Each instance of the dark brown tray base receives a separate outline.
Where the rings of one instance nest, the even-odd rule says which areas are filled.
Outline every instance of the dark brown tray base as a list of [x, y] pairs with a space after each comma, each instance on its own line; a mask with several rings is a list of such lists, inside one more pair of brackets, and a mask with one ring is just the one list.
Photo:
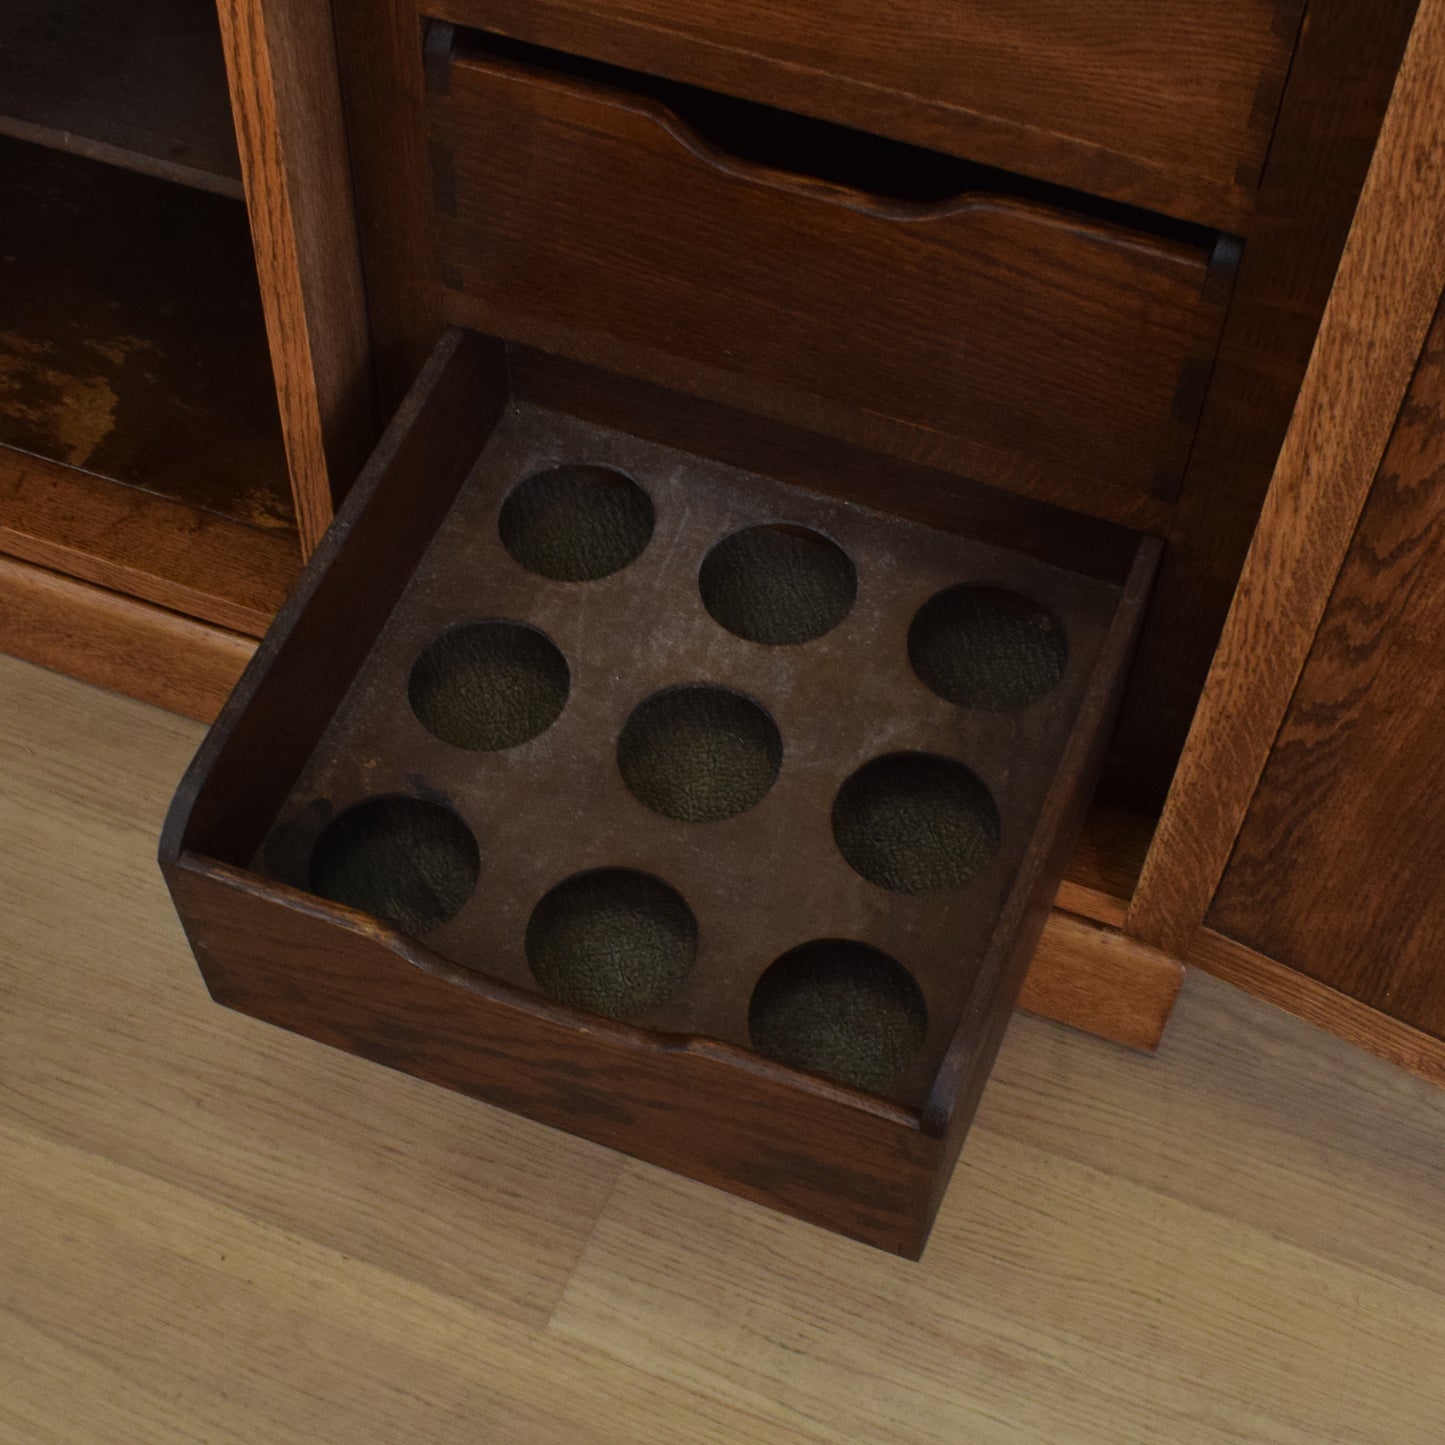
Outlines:
[[[188, 777], [169, 823], [161, 859], [211, 989], [221, 1001], [904, 1253], [918, 1253], [1010, 1011], [1084, 804], [1153, 560], [1150, 543], [1119, 576], [1117, 548], [1069, 570], [965, 535], [891, 517], [565, 413], [558, 375], [532, 359], [512, 367], [483, 339], [448, 336]], [[925, 687], [909, 658], [910, 627], [931, 598], [962, 583], [1023, 594], [1040, 604], [1068, 640], [1056, 686], [1009, 712], [957, 706]], [[736, 636], [712, 616], [698, 581], [712, 548], [741, 529], [766, 524], [821, 533], [852, 560], [857, 594], [842, 620], [815, 640], [774, 646]], [[557, 580], [523, 567], [504, 546], [503, 502], [527, 478], [576, 464], [607, 468], [634, 481], [651, 500], [651, 538], [631, 563], [593, 581]], [[540, 644], [502, 657], [523, 684], [511, 711], [437, 710], [424, 653], [459, 623], [520, 622]], [[366, 903], [356, 884], [353, 806], [400, 798], [406, 857], [439, 860], [412, 895], [374, 892], [372, 906], [424, 942], [308, 890]], [[709, 714], [682, 713], [683, 762], [703, 730], [702, 773], [677, 785], [669, 726], [628, 725], [640, 703], [697, 683], [752, 702], [708, 733]], [[821, 940], [845, 940], [896, 960], [900, 973], [863, 965], [840, 994], [812, 961], [764, 977], [777, 959]], [[578, 889], [624, 930], [611, 954], [564, 907]], [[496, 749], [461, 748], [434, 733], [541, 726], [535, 737]], [[903, 798], [847, 781], [873, 761], [901, 753], [933, 759], [893, 767]], [[607, 894], [619, 868], [660, 882], [685, 909], [681, 920], [636, 891]], [[834, 1010], [821, 1051], [789, 1052], [812, 1007]], [[949, 764], [968, 769], [959, 807], [976, 813], [972, 831], [939, 803]], [[754, 1046], [869, 1086], [866, 1093], [757, 1055]], [[516, 378], [542, 366], [546, 407], [514, 393]], [[656, 987], [655, 973], [690, 935], [696, 950]], [[706, 822], [657, 812], [718, 808], [737, 815]], [[644, 920], [643, 954], [628, 956], [628, 918]], [[878, 462], [878, 500], [887, 501], [894, 464]], [[578, 392], [579, 410], [597, 411], [596, 378]], [[616, 408], [637, 433], [636, 395]], [[546, 658], [550, 646], [565, 660], [562, 683]], [[727, 585], [706, 600], [727, 615]]]

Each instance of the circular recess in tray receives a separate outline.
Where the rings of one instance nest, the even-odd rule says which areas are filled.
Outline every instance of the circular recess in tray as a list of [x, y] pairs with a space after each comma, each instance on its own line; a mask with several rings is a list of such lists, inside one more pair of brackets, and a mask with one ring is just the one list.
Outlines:
[[310, 865], [310, 886], [313, 893], [380, 918], [408, 934], [419, 935], [454, 917], [474, 891], [480, 868], [478, 846], [470, 830], [457, 814], [441, 804], [407, 796], [383, 796], [359, 803], [337, 816], [322, 833], [313, 850]]
[[532, 475], [516, 486], [503, 502], [498, 518], [501, 541], [513, 558], [528, 570], [556, 581], [574, 582], [597, 580], [625, 568], [643, 552], [652, 536], [655, 517], [652, 501], [644, 490], [623, 473], [598, 465], [565, 465]]
[[691, 910], [675, 890], [650, 874], [623, 868], [604, 868], [575, 875], [550, 890], [534, 909], [526, 931], [525, 946], [529, 966], [540, 987], [555, 1000], [610, 1018], [624, 1021], [675, 995], [683, 985], [697, 956], [697, 925]]
[[857, 594], [856, 570], [846, 552], [817, 531], [793, 524], [766, 524], [736, 532], [711, 548], [699, 572], [699, 590], [707, 611], [722, 627], [747, 640], [770, 645], [799, 644], [819, 638], [840, 624], [851, 610]]
[[836, 797], [831, 818], [835, 839], [845, 859], [863, 877], [884, 888], [913, 895], [960, 886], [973, 877], [991, 860], [999, 844], [1001, 827], [997, 807], [988, 789], [964, 764], [942, 757], [917, 752], [883, 756], [863, 766], [844, 782]]
[[749, 1034], [755, 1051], [775, 1060], [871, 1092], [884, 1092], [896, 1083], [924, 1044], [928, 1016], [922, 993], [910, 973], [885, 953], [855, 941], [819, 940], [791, 950], [773, 963], [758, 982], [749, 1009]]
[[417, 658], [410, 675], [408, 690], [410, 705], [418, 720], [437, 738], [456, 747], [476, 751], [495, 751], [515, 747], [541, 734], [555, 721], [567, 703], [571, 677], [565, 657], [553, 642], [533, 626], [507, 621], [489, 621], [459, 625], [439, 635]]
[[909, 659], [918, 676], [936, 695], [959, 706], [997, 712], [1018, 710], [1051, 691], [1063, 677], [1068, 656], [1067, 638], [1059, 622], [1047, 609], [1023, 595], [1002, 589], [962, 585], [935, 594], [917, 613], [908, 632]]
[[717, 686], [690, 685], [671, 688], [648, 699], [633, 711], [618, 740], [618, 764], [626, 785], [637, 799], [663, 816], [686, 822], [717, 822], [737, 815], [758, 804], [776, 781], [783, 758], [782, 739], [772, 718], [758, 703], [739, 693]]

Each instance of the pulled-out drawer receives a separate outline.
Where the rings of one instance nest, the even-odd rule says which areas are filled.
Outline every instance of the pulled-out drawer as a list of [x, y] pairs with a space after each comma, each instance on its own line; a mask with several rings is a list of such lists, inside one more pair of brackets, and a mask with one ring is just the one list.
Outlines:
[[[919, 1254], [1020, 987], [1092, 785], [1159, 545], [1114, 529], [790, 432], [457, 330], [446, 335], [189, 771], [168, 819], [160, 860], [208, 986], [222, 1003], [899, 1252]], [[827, 491], [906, 499], [901, 517]]]
[[814, 428], [1102, 516], [1134, 523], [1151, 499], [1173, 497], [1182, 474], [1227, 301], [1234, 249], [1076, 213], [1057, 203], [999, 192], [997, 174], [867, 137], [790, 133], [798, 119], [770, 113], [760, 123], [788, 154], [815, 154], [837, 141], [880, 186], [915, 195], [955, 184], [966, 189], [938, 200], [905, 200], [741, 158], [706, 139], [693, 123], [757, 141], [757, 116], [737, 117], [720, 97], [659, 98], [453, 41], [434, 34], [430, 104], [440, 270], [450, 320]]
[[885, 7], [863, 0], [534, 0], [422, 0], [423, 14], [890, 135], [1224, 230], [1244, 230], [1299, 26], [1303, 0], [1215, 0], [1189, 6], [1169, 0], [1111, 0], [1105, 5], [1067, 0], [897, 0]]

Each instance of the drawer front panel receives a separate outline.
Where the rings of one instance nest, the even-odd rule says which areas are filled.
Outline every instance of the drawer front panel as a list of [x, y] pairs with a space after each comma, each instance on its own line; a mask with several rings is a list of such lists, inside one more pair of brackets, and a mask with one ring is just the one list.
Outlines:
[[848, 0], [638, 0], [431, 0], [428, 15], [840, 121], [1225, 229], [1243, 229], [1283, 84], [1302, 7], [1300, 0], [1211, 0], [1185, 7], [1168, 0], [1116, 0], [1088, 6], [1054, 0], [896, 0], [888, 6]]
[[441, 270], [451, 320], [831, 431], [1066, 504], [1136, 521], [1118, 501], [1172, 495], [1181, 473], [1223, 308], [1204, 249], [986, 193], [926, 206], [892, 202], [718, 154], [651, 99], [462, 52], [431, 102]]

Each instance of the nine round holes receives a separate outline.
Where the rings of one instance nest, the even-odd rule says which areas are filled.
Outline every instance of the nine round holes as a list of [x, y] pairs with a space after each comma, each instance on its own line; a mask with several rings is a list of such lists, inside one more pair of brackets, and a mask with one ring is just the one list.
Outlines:
[[[895, 959], [862, 943], [832, 939], [805, 944], [777, 958], [755, 986], [748, 1027], [757, 1053], [875, 1093], [892, 1088], [925, 1041], [928, 1013], [918, 984]], [[607, 1017], [632, 1019], [680, 991], [697, 957], [697, 924], [682, 896], [655, 876], [626, 868], [601, 868], [566, 879], [537, 903], [526, 930], [526, 956], [538, 984], [553, 998]], [[986, 866], [1000, 843], [998, 808], [982, 781], [957, 761], [928, 754], [900, 753], [874, 759], [843, 783], [833, 807], [834, 840], [855, 872], [886, 889], [916, 894], [960, 886]], [[752, 808], [773, 786], [782, 762], [782, 741], [772, 717], [755, 701], [724, 687], [693, 685], [669, 689], [636, 707], [618, 739], [618, 766], [633, 795], [664, 816], [691, 822], [722, 820]], [[462, 819], [443, 805], [409, 797], [378, 797], [334, 818], [315, 844], [310, 868], [313, 891], [417, 934], [454, 916], [474, 891], [481, 866], [476, 841]], [[510, 621], [452, 627], [423, 650], [408, 679], [412, 711], [437, 738], [461, 748], [486, 752], [514, 747], [544, 732], [566, 706], [571, 678], [562, 652], [537, 629]], [[937, 696], [961, 706], [1004, 712], [1025, 706], [1058, 685], [1068, 660], [1067, 639], [1052, 613], [1015, 592], [964, 585], [937, 594], [919, 609], [908, 632], [908, 656], [917, 675]], [[856, 601], [857, 574], [846, 552], [804, 526], [772, 524], [738, 531], [712, 547], [698, 574], [702, 601], [716, 622], [746, 640], [772, 645], [808, 642], [838, 627]], [[538, 473], [515, 487], [498, 514], [501, 539], [514, 560], [544, 577], [567, 582], [596, 580], [628, 566], [648, 546], [655, 522], [652, 501], [629, 477], [605, 467], [578, 464]]]

